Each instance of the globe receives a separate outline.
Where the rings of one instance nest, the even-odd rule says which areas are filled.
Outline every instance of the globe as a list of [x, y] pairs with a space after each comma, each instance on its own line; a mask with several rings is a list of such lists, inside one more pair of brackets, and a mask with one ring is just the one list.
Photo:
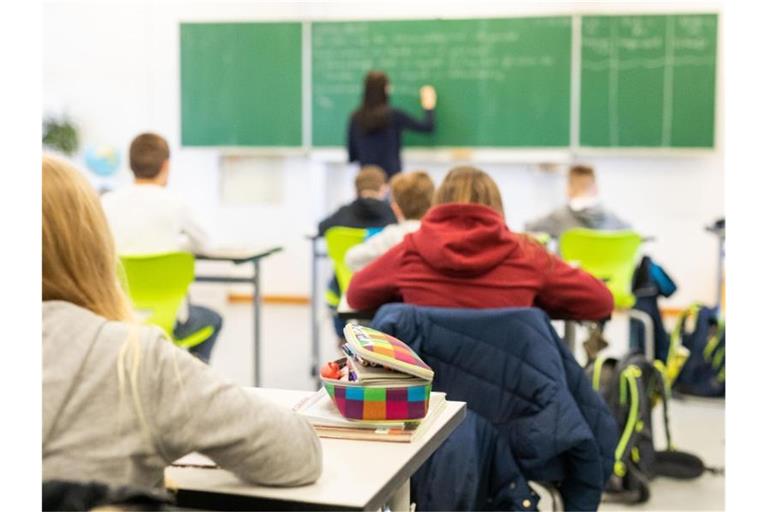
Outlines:
[[113, 147], [106, 145], [99, 146], [90, 146], [85, 149], [85, 162], [88, 169], [95, 174], [99, 176], [110, 176], [118, 171], [120, 162], [120, 152]]

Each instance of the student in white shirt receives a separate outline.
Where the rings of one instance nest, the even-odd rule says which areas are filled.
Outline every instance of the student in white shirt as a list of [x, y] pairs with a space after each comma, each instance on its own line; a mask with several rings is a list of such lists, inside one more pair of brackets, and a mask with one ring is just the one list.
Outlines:
[[428, 174], [422, 171], [396, 174], [390, 181], [391, 195], [391, 207], [399, 223], [388, 225], [378, 234], [370, 238], [363, 243], [351, 248], [345, 255], [345, 262], [351, 270], [355, 271], [359, 270], [401, 242], [407, 234], [417, 231], [420, 226], [420, 220], [431, 206], [434, 193], [434, 184]]
[[[159, 135], [152, 133], [142, 133], [132, 141], [129, 152], [130, 166], [134, 175], [133, 185], [105, 194], [101, 199], [114, 238], [118, 253], [124, 255], [138, 255], [180, 251], [201, 252], [208, 244], [208, 236], [190, 208], [166, 188], [170, 169], [170, 153], [167, 141]], [[190, 350], [203, 361], [209, 361], [212, 349], [222, 326], [222, 317], [213, 310], [200, 306], [189, 304], [186, 317], [175, 325], [174, 335], [181, 338], [209, 325], [214, 328], [213, 334], [205, 341]]]

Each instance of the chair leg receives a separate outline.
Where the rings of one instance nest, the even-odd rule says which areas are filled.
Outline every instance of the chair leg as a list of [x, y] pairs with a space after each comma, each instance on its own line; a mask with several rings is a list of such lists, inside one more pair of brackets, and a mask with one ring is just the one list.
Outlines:
[[645, 337], [644, 349], [647, 360], [653, 362], [655, 359], [655, 351], [654, 332], [653, 321], [650, 315], [649, 315], [643, 311], [631, 309], [626, 312], [630, 318], [640, 321], [643, 325], [644, 339]]

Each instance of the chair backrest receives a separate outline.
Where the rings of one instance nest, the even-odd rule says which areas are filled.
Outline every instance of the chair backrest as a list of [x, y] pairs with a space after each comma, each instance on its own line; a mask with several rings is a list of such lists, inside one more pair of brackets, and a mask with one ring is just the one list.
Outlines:
[[146, 312], [145, 322], [159, 326], [173, 339], [173, 331], [178, 311], [186, 295], [188, 287], [194, 279], [194, 258], [192, 254], [183, 252], [144, 255], [124, 255], [120, 257], [124, 273], [124, 284], [135, 309], [141, 313]]
[[345, 254], [350, 248], [363, 242], [366, 238], [368, 231], [364, 228], [332, 227], [326, 231], [325, 236], [328, 255], [332, 262], [334, 270], [339, 286], [341, 292], [344, 293], [348, 286], [353, 273], [345, 263]]
[[642, 242], [641, 236], [632, 231], [600, 231], [581, 228], [577, 228], [566, 231], [560, 236], [559, 243], [560, 254], [565, 261], [575, 263], [583, 270], [604, 281], [613, 295], [616, 309], [630, 309], [636, 300], [632, 292], [632, 276], [637, 262], [639, 249]]

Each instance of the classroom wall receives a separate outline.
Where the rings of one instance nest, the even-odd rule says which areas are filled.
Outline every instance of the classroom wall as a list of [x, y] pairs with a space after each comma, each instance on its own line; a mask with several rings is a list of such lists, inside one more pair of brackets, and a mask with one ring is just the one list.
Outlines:
[[[286, 250], [264, 262], [263, 294], [302, 295], [309, 294], [310, 248], [304, 237], [326, 213], [353, 196], [351, 167], [331, 157], [238, 155], [255, 168], [247, 187], [268, 189], [268, 200], [258, 193], [260, 203], [230, 203], [220, 197], [229, 162], [215, 149], [180, 149], [178, 58], [178, 22], [183, 21], [251, 21], [275, 19], [363, 19], [374, 18], [507, 16], [580, 12], [648, 12], [651, 8], [638, 3], [596, 8], [590, 4], [477, 3], [436, 7], [417, 3], [392, 5], [231, 3], [206, 1], [193, 3], [104, 3], [62, 2], [44, 5], [43, 78], [44, 112], [67, 113], [79, 124], [85, 144], [110, 144], [125, 152], [133, 134], [149, 129], [165, 134], [173, 147], [171, 187], [195, 206], [221, 244], [278, 243]], [[578, 158], [596, 166], [606, 204], [644, 233], [657, 239], [645, 247], [678, 280], [679, 292], [668, 303], [679, 306], [694, 300], [714, 301], [716, 290], [717, 243], [702, 228], [724, 212], [722, 150], [692, 156], [605, 154]], [[522, 227], [523, 221], [561, 204], [565, 182], [562, 172], [545, 172], [534, 162], [478, 163], [496, 179], [503, 193], [508, 224], [514, 229]], [[451, 164], [406, 153], [406, 168], [425, 168], [438, 181]], [[718, 3], [653, 5], [653, 12], [718, 11]], [[125, 163], [118, 177], [93, 181], [100, 186], [116, 186], [131, 179]], [[722, 148], [722, 86], [718, 95], [718, 147]]]

